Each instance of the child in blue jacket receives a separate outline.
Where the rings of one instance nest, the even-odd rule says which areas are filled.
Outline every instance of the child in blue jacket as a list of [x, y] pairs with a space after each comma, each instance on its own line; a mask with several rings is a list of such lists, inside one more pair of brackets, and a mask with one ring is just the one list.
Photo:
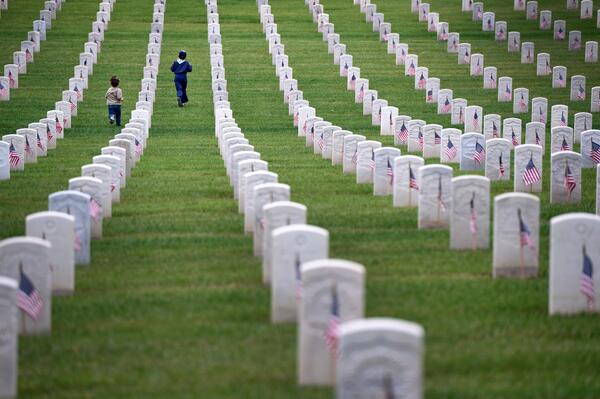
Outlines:
[[171, 70], [175, 75], [174, 79], [178, 100], [178, 106], [182, 107], [188, 102], [187, 91], [186, 93], [187, 85], [187, 73], [192, 71], [192, 67], [189, 62], [185, 60], [187, 54], [183, 49], [179, 53], [179, 58], [172, 63]]

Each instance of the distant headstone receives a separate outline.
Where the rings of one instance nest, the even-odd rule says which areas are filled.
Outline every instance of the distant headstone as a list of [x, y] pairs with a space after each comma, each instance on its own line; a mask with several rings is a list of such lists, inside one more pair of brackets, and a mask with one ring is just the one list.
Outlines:
[[493, 138], [486, 141], [486, 154], [485, 173], [486, 177], [492, 181], [503, 180], [510, 180], [511, 172], [511, 144], [509, 140], [500, 138]]
[[513, 113], [518, 114], [525, 113], [529, 113], [529, 89], [525, 88], [514, 88], [513, 105]]
[[395, 158], [401, 155], [400, 150], [393, 147], [384, 147], [373, 150], [375, 166], [373, 170], [373, 194], [377, 196], [382, 196], [391, 195], [392, 191], [394, 176], [394, 170], [393, 170]]
[[586, 77], [582, 75], [574, 75], [571, 77], [570, 96], [570, 101], [585, 101], [586, 97]]
[[536, 74], [538, 76], [543, 76], [550, 75], [552, 72], [552, 68], [550, 62], [550, 54], [548, 53], [538, 53], [537, 55]]
[[353, 135], [345, 135], [343, 138], [343, 174], [349, 174], [356, 173], [356, 171], [358, 160], [358, 143], [366, 140], [366, 136], [351, 134]]
[[441, 130], [440, 162], [444, 164], [451, 164], [460, 162], [461, 145], [461, 137], [462, 133], [459, 129], [453, 128], [446, 128]]
[[508, 38], [507, 42], [508, 46], [508, 52], [519, 52], [520, 50], [521, 41], [520, 36], [520, 32], [513, 31], [509, 31], [511, 32], [508, 32]]
[[533, 144], [542, 146], [542, 148], [545, 148], [545, 125], [540, 122], [531, 122], [526, 124], [526, 133], [525, 144]]
[[254, 200], [253, 200], [255, 208], [254, 212], [253, 239], [253, 244], [254, 256], [263, 256], [263, 244], [265, 237], [265, 226], [266, 221], [264, 215], [264, 207], [265, 205], [279, 201], [290, 201], [290, 186], [286, 184], [276, 183], [267, 183], [255, 186], [253, 191], [254, 195]]
[[358, 142], [357, 147], [356, 181], [357, 184], [373, 183], [373, 171], [375, 167], [375, 156], [374, 151], [382, 146], [380, 142], [368, 140]]
[[452, 110], [453, 90], [451, 89], [442, 89], [438, 91], [437, 110], [437, 114], [451, 114]]
[[521, 119], [515, 118], [507, 118], [503, 120], [503, 138], [510, 140], [513, 149], [514, 148], [522, 143], [522, 123]]
[[519, 145], [515, 148], [514, 163], [514, 192], [522, 192], [537, 193], [542, 192], [542, 175], [543, 177], [542, 160], [543, 150], [541, 146], [530, 144]]
[[497, 114], [486, 114], [483, 119], [483, 132], [486, 140], [488, 140], [501, 137], [501, 128], [502, 130], [501, 116]]
[[551, 129], [551, 148], [550, 153], [553, 154], [557, 152], [564, 151], [570, 151], [574, 148], [573, 145], [573, 129], [567, 126], [558, 126]]
[[473, 175], [464, 175], [452, 179], [452, 209], [450, 219], [450, 248], [459, 250], [468, 249], [474, 250], [479, 249], [485, 249], [489, 247], [490, 209], [490, 180], [485, 177]]
[[498, 80], [498, 99], [497, 97], [498, 102], [508, 102], [512, 101], [512, 77], [500, 77]]
[[249, 233], [253, 232], [255, 219], [254, 188], [259, 185], [267, 183], [277, 183], [278, 175], [272, 172], [262, 171], [248, 173], [243, 176], [244, 193], [245, 197], [244, 204], [244, 232]]
[[420, 157], [410, 155], [400, 156], [395, 158], [394, 167], [393, 198], [393, 203], [395, 207], [416, 207], [418, 204], [419, 189], [420, 185], [419, 179], [420, 177], [419, 170], [424, 164], [424, 159]]
[[461, 136], [460, 167], [461, 170], [483, 170], [486, 162], [485, 139], [484, 135], [479, 133], [466, 133]]
[[420, 185], [419, 189], [418, 210], [418, 229], [441, 228], [447, 228], [449, 224], [449, 217], [452, 204], [451, 191], [452, 168], [444, 165], [429, 165], [419, 168], [419, 179]]
[[288, 201], [279, 201], [267, 204], [263, 207], [264, 227], [264, 235], [262, 251], [263, 257], [262, 271], [263, 279], [263, 283], [267, 285], [271, 284], [271, 277], [272, 271], [271, 267], [272, 247], [272, 232], [276, 229], [280, 227], [292, 225], [299, 225], [306, 224], [307, 214], [307, 209], [305, 205]]
[[484, 68], [484, 72], [483, 85], [484, 89], [496, 89], [497, 87], [497, 68], [495, 67], [486, 67]]
[[570, 151], [562, 151], [551, 154], [550, 203], [579, 203], [581, 200], [581, 193], [582, 179], [581, 170], [582, 158], [580, 154]]
[[588, 130], [581, 133], [581, 143], [582, 167], [585, 168], [594, 168], [598, 164], [600, 164], [600, 130]]
[[521, 63], [524, 64], [531, 64], [534, 62], [535, 52], [535, 46], [533, 42], [522, 42], [521, 45]]

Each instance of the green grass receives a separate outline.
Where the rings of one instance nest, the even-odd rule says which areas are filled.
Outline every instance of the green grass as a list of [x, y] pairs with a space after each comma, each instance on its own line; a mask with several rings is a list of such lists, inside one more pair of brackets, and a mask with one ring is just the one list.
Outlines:
[[[76, 295], [54, 299], [52, 336], [20, 338], [20, 398], [330, 398], [332, 390], [296, 387], [296, 327], [269, 325], [270, 293], [261, 283], [260, 261], [252, 256], [251, 236], [246, 236], [215, 142], [204, 4], [200, 1], [169, 0], [166, 9], [162, 59], [149, 147], [104, 226], [104, 239], [94, 241], [91, 267], [77, 269]], [[292, 199], [308, 206], [308, 221], [331, 231], [331, 256], [361, 262], [367, 269], [367, 315], [396, 317], [421, 323], [426, 331], [425, 385], [427, 398], [597, 398], [600, 394], [596, 370], [600, 367], [600, 327], [595, 316], [547, 317], [548, 220], [554, 215], [577, 210], [594, 211], [594, 172], [585, 170], [581, 205], [549, 205], [549, 159], [546, 155], [540, 250], [541, 278], [527, 281], [491, 280], [491, 251], [448, 252], [448, 231], [417, 231], [415, 209], [393, 209], [390, 198], [372, 197], [370, 185], [354, 185], [354, 178], [311, 154], [293, 129], [267, 49], [254, 1], [229, 0], [218, 4], [231, 105], [239, 126], [282, 182], [291, 185]], [[104, 97], [110, 75], [119, 75], [126, 100], [124, 118], [134, 105], [141, 79], [152, 8], [150, 1], [128, 0], [116, 4], [98, 62], [73, 127], [50, 155], [0, 185], [0, 238], [23, 234], [25, 215], [47, 208], [47, 194], [67, 188], [67, 183], [117, 131], [107, 124]], [[355, 104], [301, 0], [271, 0], [272, 8], [299, 86], [321, 116], [345, 128], [391, 145], [391, 137], [382, 138]], [[35, 61], [8, 103], [0, 103], [0, 130], [3, 135], [42, 117], [66, 86], [97, 10], [97, 0], [68, 0]], [[325, 7], [362, 74], [382, 96], [414, 117], [449, 126], [448, 116], [438, 116], [402, 73], [350, 0], [323, 0]], [[393, 28], [447, 88], [492, 112], [511, 117], [512, 106], [495, 102], [495, 93], [481, 90], [481, 80], [469, 77], [466, 66], [459, 66], [409, 10], [408, 2], [377, 1]], [[550, 78], [534, 78], [534, 66], [522, 66], [516, 57], [484, 35], [454, 3], [437, 1], [431, 7], [486, 56], [486, 64], [515, 79], [515, 87], [529, 87], [532, 95], [548, 96], [552, 104], [567, 101], [568, 93], [550, 89]], [[588, 88], [599, 81], [597, 66], [567, 61], [566, 43], [554, 44], [549, 33], [539, 33], [532, 23], [518, 20], [523, 36], [535, 38], [537, 49], [550, 48], [553, 60], [588, 75]], [[183, 47], [195, 69], [189, 77], [190, 106], [178, 110], [168, 65]], [[21, 20], [5, 18], [2, 14], [2, 56], [29, 30]], [[512, 190], [511, 183], [493, 183], [493, 195]], [[506, 2], [487, 0], [487, 9], [508, 9]], [[596, 34], [595, 27], [584, 25], [584, 40]], [[29, 2], [14, 2], [10, 11], [16, 13]], [[586, 104], [569, 103], [571, 111], [588, 108]], [[564, 6], [564, 0], [551, 1], [556, 12]], [[513, 27], [516, 13], [502, 15]]]

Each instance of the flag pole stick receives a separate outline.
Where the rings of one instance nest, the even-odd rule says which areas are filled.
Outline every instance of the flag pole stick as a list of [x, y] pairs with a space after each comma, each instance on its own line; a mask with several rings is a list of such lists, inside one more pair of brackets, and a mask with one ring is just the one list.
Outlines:
[[521, 275], [524, 279], [525, 275], [524, 256], [523, 246], [521, 242], [520, 244], [520, 267]]

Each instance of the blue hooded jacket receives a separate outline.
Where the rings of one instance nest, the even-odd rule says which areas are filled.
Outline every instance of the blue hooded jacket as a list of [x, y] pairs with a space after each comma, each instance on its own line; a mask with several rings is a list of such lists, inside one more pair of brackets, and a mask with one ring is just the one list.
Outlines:
[[171, 71], [175, 74], [175, 76], [174, 80], [185, 81], [187, 80], [186, 74], [192, 71], [192, 68], [191, 63], [190, 65], [188, 61], [183, 61], [182, 63], [178, 63], [177, 61], [178, 60], [174, 61], [171, 67]]

